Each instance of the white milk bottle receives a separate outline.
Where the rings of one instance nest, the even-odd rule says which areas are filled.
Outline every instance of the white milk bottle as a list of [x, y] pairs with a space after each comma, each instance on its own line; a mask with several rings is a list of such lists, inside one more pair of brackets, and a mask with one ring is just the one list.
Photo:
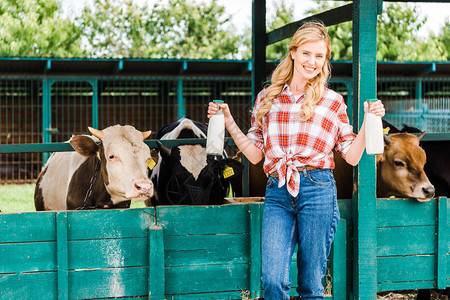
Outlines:
[[[223, 111], [220, 108], [210, 119], [208, 126], [206, 146], [206, 153], [210, 155], [223, 155], [224, 145], [225, 128]], [[225, 101], [219, 100], [213, 100], [218, 106]]]
[[[366, 153], [372, 155], [378, 154], [382, 154], [384, 150], [384, 143], [382, 122], [381, 117], [374, 114], [370, 110], [366, 113], [365, 128], [365, 133]], [[372, 102], [373, 103], [379, 99], [368, 99], [369, 109]]]

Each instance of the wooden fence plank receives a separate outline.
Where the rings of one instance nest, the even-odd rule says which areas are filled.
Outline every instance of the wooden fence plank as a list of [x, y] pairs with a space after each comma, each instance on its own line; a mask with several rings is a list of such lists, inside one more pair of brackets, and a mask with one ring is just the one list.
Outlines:
[[148, 290], [149, 299], [154, 300], [163, 300], [165, 292], [165, 281], [164, 258], [164, 252], [163, 231], [162, 227], [156, 226], [151, 226], [149, 229], [149, 269]]
[[185, 267], [166, 268], [165, 273], [165, 293], [170, 295], [175, 294], [191, 294], [213, 292], [238, 291], [245, 291], [249, 290], [248, 279], [250, 268], [248, 264], [232, 264], [228, 265], [196, 266]]
[[57, 244], [57, 259], [58, 287], [58, 299], [68, 299], [68, 246], [67, 242], [68, 235], [68, 231], [67, 212], [57, 212], [56, 216]]
[[56, 270], [56, 242], [33, 242], [31, 243], [12, 243], [0, 244], [0, 273], [12, 273], [46, 271], [52, 271]]
[[[357, 299], [376, 299], [377, 280], [376, 276], [377, 272], [376, 249], [377, 245], [376, 234], [376, 181], [375, 156], [364, 154], [359, 163], [354, 169], [354, 182], [358, 187], [353, 195], [352, 210], [353, 224], [353, 277], [353, 297]], [[363, 106], [364, 101], [376, 97], [376, 87], [377, 17], [377, 0], [353, 1], [353, 27], [352, 31], [353, 39], [353, 62], [352, 66], [353, 94], [354, 100], [352, 104], [353, 120], [353, 126], [358, 131], [363, 122], [364, 113]]]
[[245, 221], [249, 219], [248, 204], [232, 204], [234, 205], [214, 206], [184, 206], [158, 207], [157, 210], [158, 225], [164, 228], [164, 236], [181, 235], [221, 234], [245, 233], [249, 233], [249, 222]]
[[[338, 199], [338, 205], [341, 219], [344, 219], [348, 221], [351, 220], [352, 214], [352, 209], [351, 204], [352, 206], [352, 200], [350, 199]], [[347, 223], [347, 227], [348, 226], [351, 224]]]
[[55, 212], [29, 212], [27, 213], [1, 213], [0, 232], [0, 243], [26, 242], [43, 241], [56, 241], [56, 231]]
[[112, 238], [148, 237], [148, 228], [156, 223], [155, 218], [155, 213], [154, 208], [142, 208], [140, 209], [117, 209], [103, 210], [81, 211], [72, 211], [68, 212], [69, 232], [69, 240], [93, 239]]
[[386, 256], [418, 255], [435, 254], [436, 235], [436, 226], [412, 226], [408, 227], [389, 227], [377, 228], [377, 257]]
[[427, 202], [420, 202], [414, 199], [377, 199], [377, 227], [407, 226], [432, 225], [436, 225], [437, 209], [436, 207], [437, 203], [436, 199], [432, 199]]
[[409, 290], [420, 289], [433, 289], [435, 288], [435, 284], [434, 280], [431, 280], [427, 281], [422, 281], [400, 282], [388, 282], [378, 283], [377, 288], [378, 292], [389, 291]]
[[242, 249], [249, 249], [250, 253], [250, 296], [252, 299], [259, 298], [262, 285], [261, 280], [261, 231], [262, 213], [263, 205], [255, 203], [250, 204], [250, 247], [246, 247]]
[[30, 273], [6, 274], [0, 274], [0, 299], [4, 300], [19, 299], [34, 299], [57, 300], [57, 271], [54, 272]]
[[170, 300], [210, 300], [225, 299], [223, 300], [246, 299], [248, 299], [243, 297], [249, 295], [248, 291], [230, 291], [228, 292], [217, 292], [207, 293], [189, 294], [185, 294], [177, 295], [167, 294], [165, 295], [165, 299]]
[[435, 255], [421, 255], [417, 256], [406, 256], [384, 257], [378, 257], [378, 266], [377, 275], [378, 283], [391, 282], [402, 282], [425, 281], [434, 281], [436, 272]]
[[148, 294], [148, 266], [137, 267], [102, 269], [69, 271], [69, 299], [86, 299], [105, 298], [147, 296]]
[[68, 246], [70, 255], [69, 258], [69, 270], [78, 269], [111, 268], [142, 266], [148, 266], [148, 238], [125, 238], [123, 239], [111, 239], [83, 240], [69, 241]]
[[245, 263], [249, 263], [250, 258], [249, 256], [250, 238], [249, 234], [224, 234], [220, 235], [198, 235], [176, 236], [164, 236], [165, 258], [165, 267], [197, 265], [205, 265]]
[[445, 289], [447, 285], [447, 253], [450, 251], [448, 247], [447, 240], [447, 197], [439, 197], [438, 200], [438, 206], [437, 233], [437, 241], [436, 270], [437, 268], [436, 277], [436, 287], [439, 289]]
[[338, 226], [334, 241], [332, 247], [332, 253], [333, 255], [331, 260], [332, 262], [332, 294], [334, 300], [347, 300], [347, 238], [346, 240], [347, 231], [346, 220], [341, 219]]

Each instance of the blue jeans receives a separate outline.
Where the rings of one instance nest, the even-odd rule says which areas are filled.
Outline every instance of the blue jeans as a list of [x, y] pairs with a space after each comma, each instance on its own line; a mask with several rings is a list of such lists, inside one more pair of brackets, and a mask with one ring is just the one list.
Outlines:
[[300, 190], [297, 197], [292, 197], [288, 192], [285, 185], [278, 189], [278, 178], [269, 177], [267, 184], [262, 227], [262, 279], [264, 291], [264, 299], [269, 300], [289, 299], [290, 285], [289, 273], [294, 249], [298, 243], [297, 261], [298, 273], [298, 284], [297, 291], [301, 299], [324, 299], [322, 280], [326, 272], [326, 260], [329, 254], [340, 216], [337, 204], [336, 187], [332, 171], [328, 169], [314, 169], [300, 172]]

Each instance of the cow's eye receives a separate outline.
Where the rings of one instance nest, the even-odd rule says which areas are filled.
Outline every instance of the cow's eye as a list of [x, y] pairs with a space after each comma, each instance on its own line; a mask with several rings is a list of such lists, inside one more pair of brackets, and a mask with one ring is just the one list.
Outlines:
[[395, 159], [397, 160], [394, 160], [394, 165], [397, 166], [401, 167], [405, 167], [406, 165], [403, 161], [399, 160]]
[[108, 156], [109, 161], [110, 160], [114, 160], [115, 158], [115, 156], [111, 154], [111, 155]]

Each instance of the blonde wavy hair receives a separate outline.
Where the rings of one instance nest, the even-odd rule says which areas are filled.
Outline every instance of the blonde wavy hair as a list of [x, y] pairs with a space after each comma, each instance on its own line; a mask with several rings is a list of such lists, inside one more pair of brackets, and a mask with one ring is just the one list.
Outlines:
[[273, 99], [280, 94], [285, 84], [292, 80], [294, 69], [294, 61], [290, 55], [302, 44], [309, 42], [325, 41], [327, 48], [326, 58], [321, 72], [316, 76], [307, 82], [305, 93], [305, 99], [302, 106], [302, 112], [300, 118], [301, 121], [305, 121], [311, 118], [314, 108], [317, 103], [323, 96], [331, 71], [329, 60], [331, 56], [331, 42], [326, 28], [324, 24], [318, 21], [314, 21], [305, 23], [296, 31], [288, 47], [289, 52], [272, 73], [271, 80], [271, 84], [266, 88], [265, 97], [257, 109], [256, 118], [259, 124], [262, 125], [264, 116], [269, 112], [272, 106]]

